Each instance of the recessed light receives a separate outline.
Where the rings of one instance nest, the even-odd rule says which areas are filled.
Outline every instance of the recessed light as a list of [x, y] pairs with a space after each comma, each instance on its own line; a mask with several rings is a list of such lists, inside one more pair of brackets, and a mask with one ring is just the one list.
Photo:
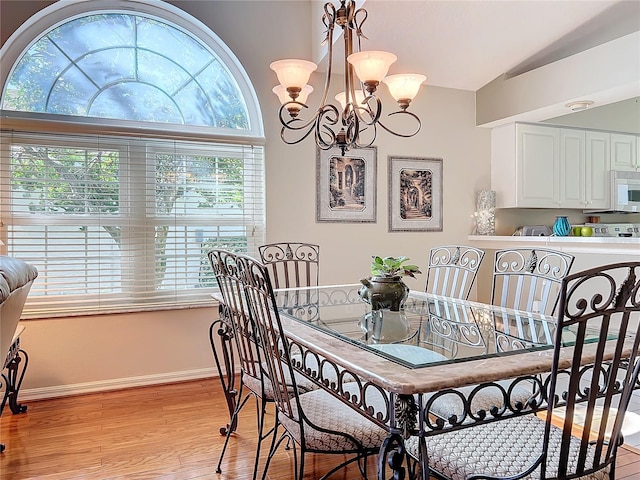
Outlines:
[[571, 102], [565, 105], [568, 109], [569, 108], [573, 111], [581, 111], [586, 109], [590, 106], [594, 104], [594, 102], [589, 100], [580, 100], [582, 101], [577, 101]]

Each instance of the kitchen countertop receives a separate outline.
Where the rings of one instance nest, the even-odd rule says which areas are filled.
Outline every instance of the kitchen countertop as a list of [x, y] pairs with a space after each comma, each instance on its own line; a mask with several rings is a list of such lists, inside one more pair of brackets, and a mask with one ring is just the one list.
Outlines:
[[472, 245], [481, 248], [492, 249], [521, 248], [528, 245], [544, 248], [549, 248], [572, 253], [594, 253], [628, 255], [636, 255], [640, 257], [640, 238], [636, 237], [631, 238], [609, 237], [579, 237], [569, 236], [565, 237], [549, 236], [488, 236], [470, 235], [468, 239]]

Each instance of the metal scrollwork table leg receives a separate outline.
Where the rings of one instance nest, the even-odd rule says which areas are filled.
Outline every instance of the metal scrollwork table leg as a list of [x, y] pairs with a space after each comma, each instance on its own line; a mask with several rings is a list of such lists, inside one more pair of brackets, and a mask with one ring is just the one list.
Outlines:
[[[404, 480], [409, 472], [409, 479], [416, 479], [416, 465], [406, 452], [404, 442], [411, 434], [416, 432], [416, 425], [418, 418], [418, 407], [412, 395], [401, 395], [391, 394], [390, 406], [392, 410], [390, 418], [393, 419], [389, 434], [381, 446], [378, 463], [378, 480]], [[392, 477], [387, 477], [387, 468], [392, 473]]]
[[211, 324], [209, 333], [211, 346], [223, 391], [229, 412], [229, 424], [220, 428], [220, 434], [225, 436], [229, 432], [235, 431], [237, 427], [237, 417], [233, 416], [236, 406], [238, 393], [236, 389], [235, 364], [235, 356], [233, 348], [233, 330], [227, 309], [224, 304], [220, 304], [219, 309], [219, 319], [215, 321]]
[[[18, 395], [28, 364], [28, 356], [26, 352], [20, 348], [20, 337], [16, 336], [10, 348], [4, 363], [4, 367], [1, 376], [1, 383], [4, 384], [5, 389], [0, 406], [0, 416], [4, 410], [5, 405], [8, 403], [10, 409], [13, 414], [19, 414], [27, 411], [27, 406], [22, 404], [18, 403]], [[5, 445], [0, 443], [0, 452], [4, 451]]]

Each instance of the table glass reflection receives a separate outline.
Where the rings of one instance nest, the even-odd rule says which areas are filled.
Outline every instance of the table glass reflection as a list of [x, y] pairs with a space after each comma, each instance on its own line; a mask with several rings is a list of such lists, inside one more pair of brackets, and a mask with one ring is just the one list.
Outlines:
[[[419, 292], [411, 291], [403, 310], [396, 312], [386, 310], [374, 311], [358, 296], [359, 284], [279, 290], [275, 292], [280, 315], [298, 321], [400, 364], [409, 368], [418, 368], [432, 365], [476, 360], [483, 356], [497, 356], [551, 348], [555, 338], [555, 318], [541, 314], [519, 311]], [[563, 335], [563, 343], [570, 344], [574, 337], [568, 329]], [[590, 337], [595, 338], [595, 330]]]

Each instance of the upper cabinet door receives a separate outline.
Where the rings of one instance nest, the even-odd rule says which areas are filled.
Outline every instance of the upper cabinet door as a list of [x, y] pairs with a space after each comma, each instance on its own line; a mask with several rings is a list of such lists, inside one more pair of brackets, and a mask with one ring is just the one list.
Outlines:
[[586, 131], [586, 166], [585, 170], [586, 176], [586, 208], [590, 209], [595, 208], [601, 208], [605, 209], [610, 208], [609, 183], [609, 170], [611, 169], [610, 150], [610, 143], [612, 135], [606, 132], [592, 131]]
[[562, 208], [583, 208], [587, 205], [585, 188], [586, 184], [585, 151], [585, 132], [581, 130], [561, 128], [560, 133], [560, 206]]
[[517, 125], [517, 152], [516, 156], [517, 168], [517, 199], [519, 207], [529, 207], [538, 208], [542, 207], [555, 208], [559, 207], [560, 129], [533, 125]]
[[640, 165], [637, 156], [637, 140], [636, 135], [628, 134], [611, 133], [611, 141], [610, 145], [611, 153], [611, 169], [616, 170], [635, 171], [640, 169]]

